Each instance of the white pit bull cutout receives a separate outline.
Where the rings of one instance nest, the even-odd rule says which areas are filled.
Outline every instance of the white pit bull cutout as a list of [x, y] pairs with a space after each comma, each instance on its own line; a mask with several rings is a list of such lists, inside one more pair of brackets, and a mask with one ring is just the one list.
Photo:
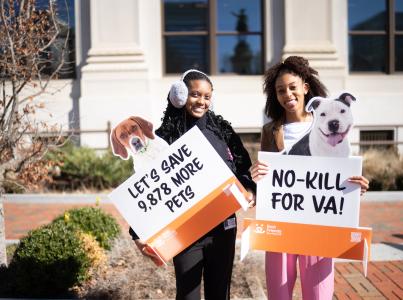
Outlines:
[[297, 142], [287, 154], [296, 155], [320, 156], [337, 157], [348, 157], [350, 154], [350, 145], [347, 136], [351, 129], [353, 124], [353, 116], [350, 107], [351, 103], [357, 99], [349, 93], [343, 93], [338, 98], [334, 99], [319, 97], [315, 97], [310, 100], [306, 106], [306, 112], [313, 112], [314, 118], [313, 124], [310, 132]]

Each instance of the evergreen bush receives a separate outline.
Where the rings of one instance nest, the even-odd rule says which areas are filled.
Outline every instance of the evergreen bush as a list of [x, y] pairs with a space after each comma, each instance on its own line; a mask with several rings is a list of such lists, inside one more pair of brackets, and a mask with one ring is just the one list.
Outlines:
[[58, 167], [59, 171], [52, 175], [53, 182], [51, 187], [57, 189], [105, 189], [112, 188], [117, 186], [133, 174], [133, 166], [131, 160], [124, 161], [114, 156], [110, 150], [98, 155], [94, 149], [86, 147], [76, 147], [70, 143], [65, 146], [48, 154], [47, 159], [55, 163]]
[[111, 247], [112, 240], [118, 236], [120, 232], [120, 228], [114, 217], [106, 213], [99, 208], [91, 207], [84, 207], [80, 208], [77, 208], [66, 211], [64, 215], [60, 216], [53, 221], [56, 222], [60, 222], [72, 225], [78, 227], [82, 232], [91, 234], [97, 240], [101, 247], [109, 250]]
[[53, 297], [67, 294], [69, 289], [74, 285], [84, 281], [88, 276], [88, 272], [91, 262], [85, 250], [83, 243], [78, 233], [77, 228], [73, 225], [60, 222], [55, 222], [30, 232], [21, 240], [15, 252], [9, 267], [7, 276], [10, 283], [11, 295], [21, 297]]

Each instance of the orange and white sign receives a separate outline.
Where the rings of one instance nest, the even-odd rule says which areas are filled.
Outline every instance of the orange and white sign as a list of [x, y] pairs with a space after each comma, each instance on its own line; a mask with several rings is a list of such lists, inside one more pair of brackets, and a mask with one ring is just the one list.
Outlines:
[[245, 197], [246, 191], [208, 141], [197, 127], [193, 128], [171, 145], [146, 167], [142, 168], [140, 172], [133, 175], [112, 192], [109, 196], [127, 222], [141, 239], [145, 241], [160, 258], [165, 262], [173, 257], [236, 211], [242, 206], [246, 209], [247, 203]]
[[365, 275], [372, 235], [372, 229], [358, 227], [360, 200], [360, 186], [347, 181], [350, 176], [361, 174], [361, 157], [348, 157], [344, 158], [311, 156], [283, 155], [265, 152], [259, 152], [259, 160], [269, 162], [269, 173], [257, 183], [257, 195], [256, 220], [245, 219], [242, 240], [241, 259], [252, 249], [287, 253], [359, 260], [363, 261]]

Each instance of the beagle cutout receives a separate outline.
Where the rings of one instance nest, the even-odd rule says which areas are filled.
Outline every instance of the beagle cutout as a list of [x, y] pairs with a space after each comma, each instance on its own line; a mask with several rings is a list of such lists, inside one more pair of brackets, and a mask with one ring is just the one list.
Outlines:
[[131, 116], [118, 124], [111, 132], [110, 138], [112, 147], [113, 154], [120, 157], [121, 159], [126, 160], [131, 156], [133, 160], [133, 167], [135, 170], [142, 166], [147, 164], [151, 161], [156, 158], [159, 153], [169, 146], [163, 139], [153, 134], [153, 124], [138, 116]]

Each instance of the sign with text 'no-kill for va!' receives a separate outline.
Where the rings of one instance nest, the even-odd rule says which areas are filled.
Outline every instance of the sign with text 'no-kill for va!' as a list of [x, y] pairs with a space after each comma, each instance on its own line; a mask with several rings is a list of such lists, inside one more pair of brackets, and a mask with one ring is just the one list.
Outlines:
[[360, 194], [360, 186], [347, 181], [350, 176], [361, 174], [362, 165], [360, 157], [339, 158], [333, 157], [311, 157], [291, 155], [283, 155], [275, 153], [259, 152], [259, 159], [269, 162], [270, 173], [259, 181], [257, 187], [257, 204], [256, 219], [297, 223], [323, 225], [343, 227], [357, 227], [359, 222]]
[[198, 128], [194, 127], [160, 154], [149, 166], [134, 174], [109, 195], [121, 214], [140, 238], [148, 244], [161, 259], [165, 262], [173, 257], [236, 211], [241, 207], [247, 208], [246, 191]]
[[257, 183], [257, 193], [256, 220], [245, 219], [241, 255], [242, 259], [249, 249], [254, 249], [295, 254], [363, 260], [365, 273], [372, 233], [371, 228], [359, 228], [360, 186], [349, 182], [348, 178], [354, 175], [360, 175], [362, 163], [360, 157], [350, 157], [346, 158], [309, 156], [283, 155], [277, 153], [259, 152], [259, 160], [268, 162], [270, 172]]

